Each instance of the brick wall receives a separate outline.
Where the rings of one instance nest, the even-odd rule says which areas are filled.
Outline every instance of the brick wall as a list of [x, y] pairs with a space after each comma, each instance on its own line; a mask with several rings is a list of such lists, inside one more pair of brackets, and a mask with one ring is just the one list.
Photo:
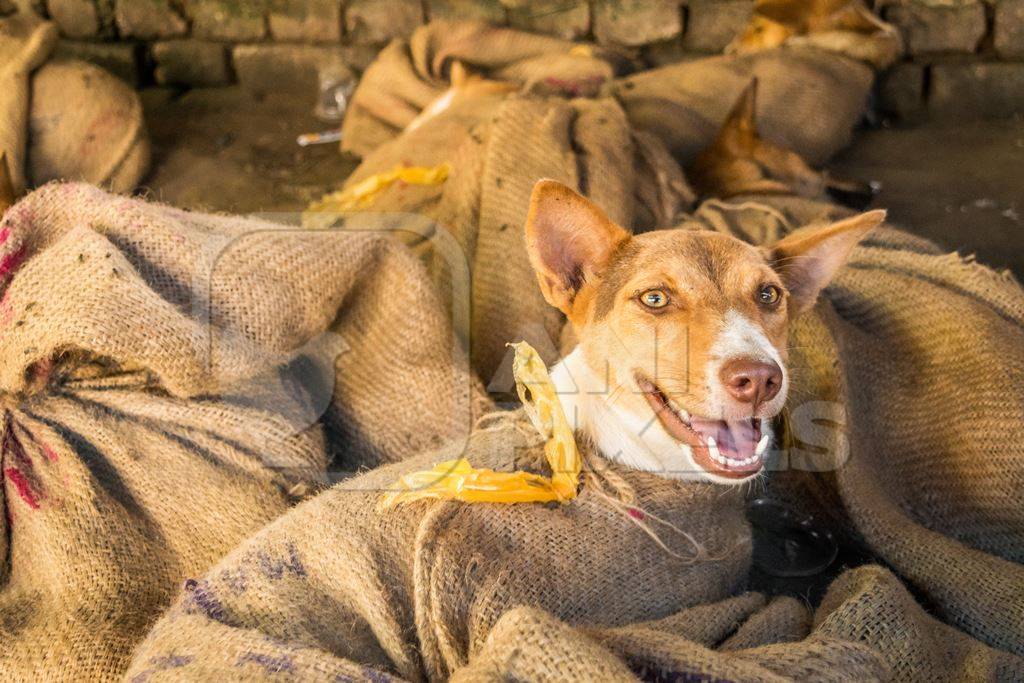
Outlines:
[[[380, 47], [393, 37], [406, 35], [430, 18], [470, 17], [573, 39], [584, 38], [636, 48], [651, 65], [718, 52], [745, 25], [754, 2], [749, 0], [0, 0], [0, 13], [12, 11], [16, 5], [29, 5], [53, 19], [62, 30], [61, 53], [97, 62], [137, 85], [217, 86], [237, 82], [256, 92], [279, 88], [313, 88], [318, 70], [327, 64], [362, 71]], [[1004, 116], [1024, 113], [1024, 0], [878, 0], [881, 15], [902, 29], [909, 53], [879, 84], [878, 108], [886, 114], [910, 118], [927, 113], [960, 116]]]
[[1008, 116], [1024, 114], [1024, 0], [906, 0], [902, 2], [890, 2], [881, 9], [883, 17], [901, 30], [905, 40], [908, 54], [904, 62], [893, 68], [879, 85], [879, 106], [885, 112], [912, 118], [924, 113], [965, 117], [985, 115]]

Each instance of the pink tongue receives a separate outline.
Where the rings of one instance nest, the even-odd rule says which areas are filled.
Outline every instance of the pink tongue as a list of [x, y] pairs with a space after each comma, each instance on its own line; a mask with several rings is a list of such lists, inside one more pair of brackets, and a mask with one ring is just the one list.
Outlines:
[[755, 427], [753, 420], [746, 420], [735, 422], [729, 422], [714, 420], [707, 420], [695, 417], [691, 421], [691, 427], [706, 437], [714, 437], [720, 453], [724, 456], [739, 459], [744, 459], [752, 455], [760, 438], [759, 429]]

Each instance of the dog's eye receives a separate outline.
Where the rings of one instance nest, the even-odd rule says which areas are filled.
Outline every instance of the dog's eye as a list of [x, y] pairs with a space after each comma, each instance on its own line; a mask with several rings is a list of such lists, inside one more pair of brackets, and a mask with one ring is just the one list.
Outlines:
[[664, 291], [655, 289], [656, 290], [648, 290], [640, 295], [640, 300], [647, 308], [658, 309], [665, 307], [669, 301], [668, 295]]
[[757, 293], [757, 299], [759, 304], [768, 307], [773, 307], [778, 304], [782, 297], [782, 292], [780, 288], [774, 285], [768, 284], [762, 286]]

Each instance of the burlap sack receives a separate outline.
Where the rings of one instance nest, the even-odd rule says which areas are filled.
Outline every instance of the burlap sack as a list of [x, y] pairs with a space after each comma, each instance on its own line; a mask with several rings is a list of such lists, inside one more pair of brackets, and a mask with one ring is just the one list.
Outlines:
[[[671, 224], [680, 210], [694, 198], [679, 167], [656, 139], [632, 131], [617, 102], [608, 98], [594, 100], [528, 96], [506, 98], [484, 97], [472, 99], [383, 144], [368, 155], [344, 185], [350, 187], [372, 176], [403, 165], [433, 167], [446, 162], [451, 168], [443, 185], [393, 184], [375, 196], [371, 205], [356, 214], [318, 211], [305, 216], [310, 225], [391, 231], [426, 262], [432, 278], [456, 324], [457, 331], [471, 352], [472, 366], [494, 391], [511, 391], [511, 353], [505, 345], [514, 340], [528, 340], [550, 362], [557, 359], [563, 316], [544, 302], [527, 259], [521, 230], [533, 184], [539, 178], [552, 177], [586, 192], [623, 224], [647, 229]], [[478, 120], [479, 111], [491, 112], [489, 120]]]
[[[833, 531], [867, 547], [913, 585], [945, 621], [993, 647], [1024, 655], [1024, 567], [1024, 511], [1014, 502], [1024, 481], [1024, 389], [1010, 379], [1024, 373], [1024, 292], [1009, 272], [997, 273], [957, 254], [946, 254], [927, 241], [891, 229], [875, 231], [858, 250], [827, 292], [832, 310], [822, 317], [805, 319], [797, 326], [791, 346], [798, 351], [793, 363], [812, 387], [800, 401], [828, 401], [848, 427], [842, 432], [820, 432], [804, 441], [825, 446], [823, 454], [807, 448], [790, 451], [786, 470], [775, 473], [769, 482], [804, 507], [815, 507], [816, 517], [832, 520]], [[750, 236], [750, 225], [762, 224], [767, 239], [816, 215], [836, 214], [833, 206], [807, 200], [759, 198], [758, 203], [710, 204], [696, 215], [705, 226]], [[829, 459], [848, 448], [850, 455], [840, 466]]]
[[0, 396], [4, 409], [2, 440], [3, 564], [0, 573], [0, 676], [6, 680], [111, 680], [123, 674], [131, 651], [185, 577], [198, 574], [253, 531], [283, 513], [296, 496], [327, 483], [325, 464], [332, 455], [345, 470], [373, 464], [465, 434], [469, 427], [468, 402], [474, 387], [428, 281], [413, 257], [384, 236], [299, 232], [261, 221], [196, 214], [105, 194], [91, 186], [50, 184], [10, 208], [0, 224], [0, 359]]
[[55, 24], [42, 21], [29, 14], [21, 14], [0, 19], [0, 94], [0, 149], [4, 150], [8, 161], [11, 183], [15, 192], [20, 194], [26, 188], [25, 169], [26, 141], [30, 108], [31, 73], [44, 63], [56, 44], [58, 33]]
[[[344, 184], [347, 188], [400, 166], [450, 166], [448, 180], [440, 185], [395, 184], [376, 195], [367, 209], [392, 218], [373, 217], [379, 226], [391, 225], [429, 265], [435, 283], [454, 316], [464, 322], [456, 327], [471, 351], [472, 366], [494, 392], [511, 389], [511, 358], [504, 344], [520, 339], [529, 341], [549, 363], [559, 357], [563, 316], [542, 300], [523, 247], [521, 230], [533, 184], [542, 177], [559, 180], [599, 203], [614, 220], [636, 231], [672, 226], [695, 199], [676, 160], [689, 160], [712, 139], [739, 93], [755, 75], [760, 79], [759, 120], [764, 135], [821, 161], [845, 145], [866, 104], [874, 73], [870, 67], [840, 54], [807, 48], [786, 48], [750, 55], [702, 59], [613, 80], [628, 65], [616, 54], [562, 40], [470, 22], [436, 22], [417, 30], [409, 41], [395, 41], [382, 52], [359, 84], [343, 127], [343, 148], [364, 155], [363, 163]], [[412, 129], [406, 129], [421, 111], [445, 92], [446, 68], [455, 58], [488, 78], [522, 83], [520, 94], [458, 91], [448, 108]]]
[[312, 221], [320, 225], [342, 224], [354, 229], [390, 229], [424, 260], [446, 305], [461, 322], [456, 328], [471, 351], [472, 366], [494, 391], [511, 391], [511, 356], [505, 345], [513, 340], [528, 340], [549, 363], [557, 359], [563, 316], [543, 301], [526, 255], [522, 232], [533, 184], [540, 178], [553, 178], [578, 189], [602, 205], [612, 218], [639, 231], [672, 225], [681, 210], [689, 208], [694, 196], [679, 167], [657, 138], [633, 131], [618, 104], [611, 98], [592, 99], [531, 96], [498, 97], [488, 96], [469, 99], [371, 151], [345, 184], [345, 188], [402, 165], [429, 167], [448, 162], [451, 170], [444, 184], [420, 186], [397, 183], [380, 192], [360, 216], [317, 213]]
[[836, 51], [807, 46], [790, 46], [747, 55], [725, 55], [689, 61], [631, 74], [637, 67], [615, 52], [592, 46], [478, 23], [436, 21], [417, 30], [408, 42], [397, 40], [386, 48], [368, 70], [356, 91], [344, 123], [342, 149], [364, 156], [399, 134], [425, 106], [445, 92], [446, 68], [454, 58], [491, 78], [522, 83], [524, 92], [579, 97], [602, 93], [619, 99], [633, 128], [656, 134], [684, 166], [714, 138], [732, 105], [753, 77], [759, 80], [758, 122], [763, 137], [794, 151], [813, 164], [819, 165], [849, 143], [853, 128], [865, 112], [876, 68], [857, 58], [856, 41], [892, 40], [897, 55], [899, 36], [851, 36], [852, 43]]
[[[562, 508], [417, 503], [391, 511], [370, 510], [377, 491], [407, 467], [384, 469], [321, 495], [260, 532], [199, 581], [192, 582], [139, 649], [131, 671], [140, 680], [237, 675], [263, 679], [283, 670], [317, 681], [338, 674], [360, 680], [378, 680], [384, 673], [412, 680], [565, 680], [690, 680], [1019, 680], [1024, 674], [1020, 546], [1024, 533], [1015, 501], [1024, 470], [1020, 388], [1005, 379], [1022, 374], [1024, 293], [1014, 280], [886, 228], [859, 248], [814, 313], [801, 318], [791, 340], [794, 387], [782, 429], [783, 445], [765, 482], [769, 494], [801, 508], [825, 507], [840, 539], [858, 541], [913, 587], [913, 596], [890, 570], [869, 566], [847, 571], [835, 581], [812, 618], [793, 600], [729, 594], [747, 561], [682, 565], [638, 532], [609, 500], [630, 500], [644, 520], [668, 520], [705, 544], [722, 541], [723, 527], [703, 528], [709, 512], [719, 523], [739, 513], [723, 506], [736, 490], [714, 488], [710, 498], [693, 495], [704, 486], [675, 484], [636, 472], [600, 467], [628, 483], [637, 497], [585, 483], [581, 498]], [[832, 210], [805, 200], [786, 200], [777, 207], [749, 202], [706, 205], [686, 227], [773, 239], [790, 228], [790, 217]], [[513, 440], [485, 429], [468, 451], [479, 463]], [[291, 570], [260, 577], [260, 557], [279, 558]], [[830, 406], [825, 422], [799, 419], [808, 403]], [[416, 470], [455, 454], [446, 451], [407, 463]], [[677, 513], [654, 492], [673, 489], [670, 505], [688, 505]], [[666, 541], [679, 539], [654, 521], [650, 526]], [[708, 585], [696, 578], [709, 573], [720, 578]]]
[[[613, 64], [618, 61], [616, 53], [590, 46], [580, 51], [571, 41], [468, 21], [436, 21], [416, 30], [408, 40], [395, 40], [383, 50], [365, 72], [354, 94], [343, 124], [342, 149], [362, 157], [403, 131], [423, 109], [447, 89], [448, 70], [453, 60], [459, 60], [472, 70], [497, 80], [509, 80], [523, 85], [523, 91], [557, 92], [571, 96], [593, 94], [614, 75]], [[483, 121], [488, 113], [482, 112], [476, 118]]]
[[756, 76], [758, 82], [757, 121], [760, 135], [765, 139], [797, 153], [812, 165], [820, 166], [851, 141], [854, 128], [866, 111], [874, 76], [872, 67], [844, 55], [808, 48], [780, 48], [748, 55], [725, 55], [674, 64], [624, 77], [609, 85], [608, 92], [620, 101], [632, 124], [657, 136], [685, 167], [713, 140], [738, 97]]
[[131, 192], [149, 169], [151, 154], [142, 105], [138, 95], [129, 85], [97, 66], [76, 60], [53, 60], [36, 71], [32, 79], [28, 148], [28, 176], [33, 185], [41, 185], [52, 180], [80, 180], [99, 185], [114, 192]]
[[0, 19], [0, 150], [6, 150], [15, 192], [22, 193], [27, 186], [40, 185], [55, 179], [82, 180], [103, 186], [117, 192], [126, 192], [136, 187], [149, 166], [150, 150], [141, 104], [137, 93], [126, 84], [97, 66], [75, 60], [47, 61], [56, 42], [57, 32], [54, 25], [26, 13]]
[[[553, 178], [587, 193], [621, 224], [649, 228], [667, 224], [693, 198], [678, 167], [657, 143], [634, 135], [620, 107], [611, 99], [595, 100], [527, 97], [507, 100], [498, 107], [493, 121], [475, 128], [456, 152], [452, 175], [446, 183], [437, 208], [437, 225], [451, 235], [469, 266], [471, 316], [466, 329], [472, 364], [485, 382], [495, 391], [511, 391], [511, 355], [505, 344], [524, 339], [539, 350], [548, 363], [557, 359], [563, 316], [543, 300], [525, 250], [522, 231], [534, 182], [541, 178]], [[442, 255], [433, 250], [428, 256], [434, 278], [444, 297], [456, 306], [453, 278]]]
[[[465, 454], [475, 466], [540, 470], [538, 440], [520, 413], [513, 412], [476, 431], [467, 449], [433, 453], [342, 483], [275, 522], [240, 547], [203, 578], [185, 583], [185, 593], [140, 647], [128, 676], [129, 680], [214, 679], [236, 676], [261, 680], [280, 670], [307, 681], [349, 676], [361, 680], [392, 673], [408, 680], [443, 680], [471, 660], [494, 636], [495, 624], [519, 605], [536, 607], [572, 624], [617, 626], [664, 617], [681, 608], [730, 595], [748, 570], [750, 546], [739, 493], [708, 485], [676, 483], [650, 474], [611, 467], [587, 479], [578, 498], [566, 505], [472, 505], [434, 501], [411, 502], [389, 510], [377, 509], [382, 493], [403, 473], [422, 469], [438, 461]], [[516, 644], [527, 667], [534, 654], [528, 643]]]

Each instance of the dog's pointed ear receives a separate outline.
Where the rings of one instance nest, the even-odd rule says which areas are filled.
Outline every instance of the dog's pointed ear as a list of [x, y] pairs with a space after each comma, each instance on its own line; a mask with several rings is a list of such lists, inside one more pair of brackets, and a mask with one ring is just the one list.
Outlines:
[[527, 251], [545, 299], [552, 305], [569, 315], [577, 295], [585, 283], [599, 274], [615, 250], [631, 236], [628, 232], [611, 221], [599, 207], [563, 184], [552, 180], [541, 180], [533, 188], [525, 230]]
[[873, 210], [821, 227], [807, 227], [795, 231], [769, 247], [769, 260], [773, 267], [780, 275], [791, 297], [792, 309], [797, 314], [807, 311], [813, 306], [821, 290], [825, 287], [848, 258], [851, 251], [869, 232], [885, 220], [886, 214], [885, 210]]
[[720, 130], [717, 142], [720, 144], [726, 140], [733, 144], [739, 145], [748, 151], [756, 147], [758, 140], [758, 134], [756, 120], [757, 79], [755, 77], [744, 89], [735, 102]]

